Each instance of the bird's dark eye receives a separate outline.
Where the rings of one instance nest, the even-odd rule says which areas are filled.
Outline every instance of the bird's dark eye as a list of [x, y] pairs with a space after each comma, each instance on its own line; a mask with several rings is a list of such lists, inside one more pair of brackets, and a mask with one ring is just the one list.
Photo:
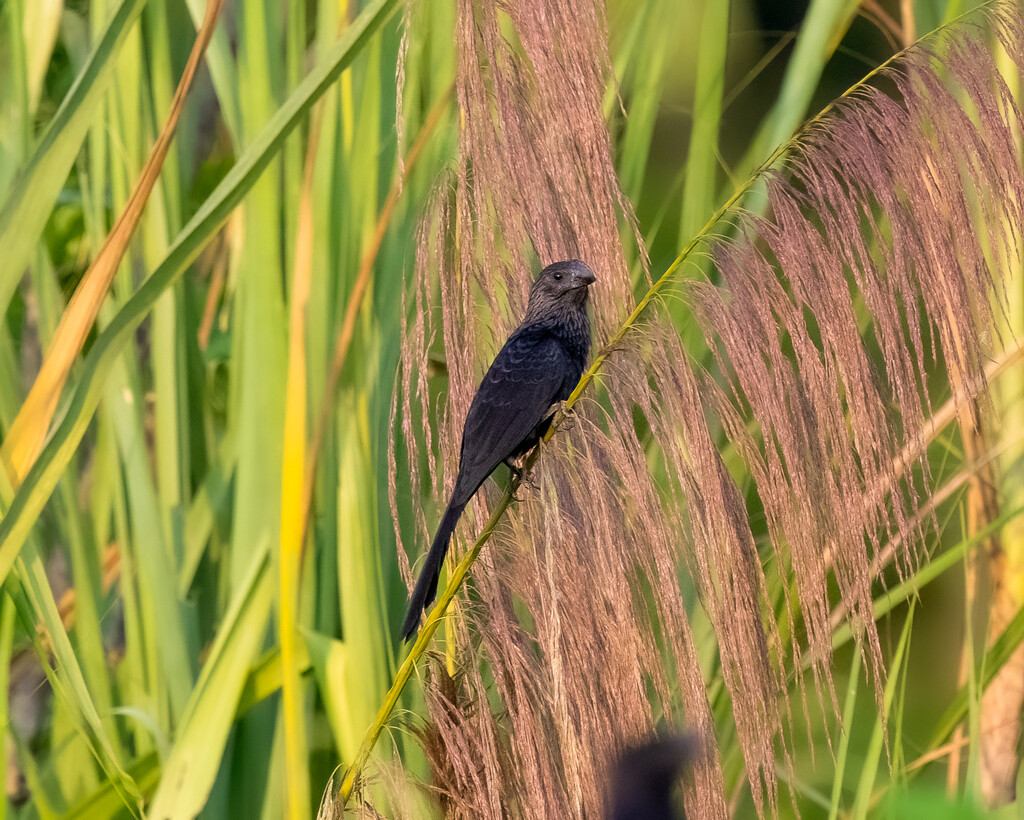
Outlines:
[[560, 272], [555, 272], [554, 274], [553, 272], [553, 277], [556, 281], [560, 281], [563, 277], [563, 274]]

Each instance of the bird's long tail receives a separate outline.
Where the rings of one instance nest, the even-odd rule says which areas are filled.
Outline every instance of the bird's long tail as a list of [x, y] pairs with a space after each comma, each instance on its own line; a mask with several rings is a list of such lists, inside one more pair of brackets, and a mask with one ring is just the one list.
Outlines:
[[402, 628], [402, 637], [407, 641], [415, 635], [419, 624], [421, 614], [435, 598], [441, 570], [449, 544], [457, 523], [467, 502], [456, 503], [456, 498], [453, 497], [443, 517], [420, 573], [415, 587], [411, 595]]

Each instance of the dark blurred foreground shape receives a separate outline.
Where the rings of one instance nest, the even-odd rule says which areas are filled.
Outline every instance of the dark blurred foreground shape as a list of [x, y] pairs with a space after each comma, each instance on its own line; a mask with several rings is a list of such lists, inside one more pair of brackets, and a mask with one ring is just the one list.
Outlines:
[[699, 752], [699, 743], [693, 735], [669, 735], [645, 742], [626, 751], [618, 760], [613, 771], [612, 796], [609, 820], [684, 820], [684, 813], [673, 798], [674, 787], [686, 764], [693, 760]]

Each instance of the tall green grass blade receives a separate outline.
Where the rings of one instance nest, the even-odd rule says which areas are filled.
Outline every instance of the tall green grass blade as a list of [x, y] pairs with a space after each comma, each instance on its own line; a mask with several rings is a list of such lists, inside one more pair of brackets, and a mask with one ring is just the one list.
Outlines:
[[75, 499], [70, 481], [65, 479], [60, 482], [57, 495], [60, 511], [61, 531], [66, 534], [68, 551], [71, 559], [71, 576], [75, 582], [74, 639], [76, 657], [80, 660], [83, 676], [104, 726], [117, 759], [124, 759], [125, 755], [118, 731], [113, 719], [114, 697], [106, 661], [101, 619], [102, 602], [100, 552], [92, 542]]
[[130, 580], [137, 584], [149, 691], [159, 710], [159, 724], [169, 728], [182, 713], [193, 685], [194, 665], [189, 647], [198, 644], [194, 625], [177, 597], [175, 584], [168, 582], [175, 577], [175, 563], [172, 548], [165, 537], [159, 504], [146, 451], [146, 435], [138, 401], [131, 397], [141, 395], [138, 376], [129, 373], [130, 364], [127, 355], [115, 367], [107, 387], [105, 404], [111, 410], [120, 458], [124, 469], [126, 492], [130, 513], [130, 546], [138, 576]]
[[[628, 117], [625, 122], [621, 139], [621, 154], [618, 166], [622, 188], [634, 202], [642, 200], [643, 183], [648, 164], [653, 134], [662, 102], [662, 91], [666, 80], [665, 69], [669, 49], [676, 47], [676, 34], [671, 24], [678, 12], [678, 3], [671, 1], [645, 4], [636, 19], [635, 27], [623, 45], [619, 74], [629, 73], [631, 97]], [[610, 90], [605, 112], [610, 114], [616, 101]]]
[[[125, 653], [116, 669], [116, 676], [121, 702], [137, 704], [152, 704], [154, 713], [159, 685], [150, 686], [150, 658], [138, 586], [135, 580], [139, 575], [133, 549], [119, 549], [120, 591]], [[114, 413], [108, 407], [101, 413], [97, 452], [103, 455], [96, 467], [112, 486], [110, 497], [110, 514], [113, 522], [111, 541], [119, 545], [133, 544], [128, 503], [124, 486], [124, 472], [120, 462]], [[165, 744], [164, 740], [139, 721], [131, 721], [125, 729], [126, 736], [130, 737], [136, 755], [142, 755]]]
[[901, 670], [907, 659], [911, 630], [913, 624], [915, 605], [912, 603], [890, 666], [883, 697], [882, 712], [877, 719], [866, 751], [855, 800], [850, 816], [856, 820], [862, 820], [866, 818], [872, 803], [872, 797], [879, 763], [885, 739], [886, 726], [901, 675]]
[[[281, 224], [280, 194], [281, 158], [275, 154], [265, 172], [256, 179], [243, 207], [246, 238], [239, 265], [246, 275], [239, 280], [235, 296], [236, 327], [232, 335], [232, 357], [239, 375], [232, 383], [230, 415], [238, 420], [238, 465], [234, 498], [235, 516], [230, 557], [230, 577], [237, 581], [249, 563], [244, 547], [280, 530], [279, 503], [269, 501], [280, 497], [281, 432], [284, 418], [283, 387], [285, 380], [285, 319], [280, 231], [274, 227]], [[267, 31], [267, 24], [276, 18], [266, 2], [250, 2], [243, 12], [240, 64], [247, 78], [240, 88], [243, 132], [255, 135], [274, 115], [275, 85], [271, 77], [280, 75], [280, 31]]]
[[[0, 691], [11, 693], [11, 667], [15, 631], [16, 611], [13, 603], [7, 595], [0, 593]], [[7, 727], [11, 725], [10, 694], [8, 697], [0, 699], [0, 725]], [[8, 773], [13, 762], [9, 759], [10, 747], [6, 742], [0, 746], [0, 770]], [[0, 820], [6, 820], [8, 809], [8, 801], [4, 800], [0, 805]]]
[[184, 599], [187, 595], [211, 537], [217, 513], [230, 497], [231, 480], [235, 470], [237, 459], [237, 438], [234, 427], [228, 427], [219, 443], [215, 458], [207, 469], [203, 482], [192, 498], [185, 518], [184, 549], [178, 569], [178, 595]]
[[350, 702], [351, 667], [355, 666], [355, 675], [361, 670], [362, 664], [352, 662], [353, 657], [348, 651], [345, 643], [306, 629], [304, 636], [309, 658], [326, 710], [327, 718], [338, 741], [342, 759], [349, 759], [358, 747], [360, 738], [359, 731], [365, 724], [361, 717], [352, 714], [354, 704]]
[[693, 121], [686, 164], [679, 241], [680, 247], [703, 226], [707, 214], [713, 212], [719, 193], [717, 182], [718, 158], [718, 136], [722, 113], [729, 34], [730, 0], [703, 3], [700, 44], [695, 85]]
[[[364, 309], [357, 335], [359, 355], [350, 357], [345, 368], [352, 387], [339, 397], [336, 432], [338, 448], [335, 524], [339, 543], [336, 580], [340, 605], [341, 632], [348, 658], [367, 658], [370, 662], [343, 666], [344, 675], [333, 682], [345, 695], [348, 722], [338, 739], [341, 759], [349, 759], [357, 751], [359, 734], [375, 714], [381, 692], [386, 690], [390, 677], [389, 664], [393, 651], [386, 615], [386, 599], [380, 564], [384, 545], [378, 525], [380, 500], [375, 432], [387, 429], [388, 408], [381, 410], [374, 398], [381, 387], [374, 380], [382, 370], [379, 358], [382, 328], [377, 312]], [[348, 299], [359, 298], [353, 288], [361, 269], [360, 261], [371, 240], [378, 220], [380, 161], [379, 157], [382, 85], [380, 47], [375, 44], [361, 83], [362, 100], [353, 122], [373, 124], [355, 129], [348, 163], [351, 175], [350, 196], [359, 220], [352, 231], [348, 254], [355, 263], [349, 268]], [[387, 287], [375, 279], [373, 288]]]
[[0, 116], [0, 196], [5, 195], [11, 182], [29, 148], [30, 138], [27, 50], [23, 34], [25, 14], [24, 0], [13, 0], [0, 9], [0, 25], [5, 36], [6, 63], [9, 70], [8, 80], [0, 90], [0, 104], [5, 113]]
[[[220, 27], [215, 33], [207, 50], [206, 60], [217, 96], [218, 102], [225, 125], [235, 145], [242, 145], [241, 116], [239, 108], [238, 85], [238, 74], [227, 27]], [[184, 0], [196, 30], [201, 26], [205, 14], [206, 0]]]
[[160, 784], [146, 814], [154, 820], [195, 817], [204, 806], [217, 774], [251, 664], [265, 635], [273, 593], [273, 586], [269, 556], [269, 541], [265, 540], [251, 556], [251, 566], [247, 577], [238, 585], [236, 597], [227, 613], [190, 697], [174, 744], [162, 772]]
[[0, 192], [0, 198], [5, 197], [14, 176], [20, 169], [31, 149], [33, 134], [33, 122], [36, 117], [46, 74], [56, 45], [63, 9], [63, 2], [40, 2], [36, 0], [10, 0], [0, 11], [5, 43], [3, 64], [8, 70], [7, 81], [0, 88]]
[[[187, 347], [188, 331], [182, 309], [183, 287], [178, 283], [164, 293], [153, 310], [150, 361], [153, 370], [156, 484], [159, 497], [165, 539], [174, 547], [175, 563], [180, 563], [180, 532], [176, 530], [189, 491], [187, 477], [190, 472], [189, 431], [187, 409]], [[148, 203], [141, 237], [147, 268], [155, 267], [166, 254], [170, 231], [180, 230], [183, 193], [180, 189], [182, 144], [185, 128], [178, 126], [178, 137], [168, 151], [161, 176]], [[168, 4], [164, 1], [154, 4], [148, 17], [149, 59], [152, 65], [150, 73], [154, 111], [169, 110], [174, 91], [172, 79], [175, 75], [170, 45], [176, 40], [170, 24]]]
[[843, 711], [842, 734], [840, 738], [836, 759], [829, 810], [829, 820], [834, 820], [838, 817], [842, 795], [842, 788], [854, 725], [854, 719], [857, 695], [860, 681], [861, 653], [855, 650], [852, 654], [852, 659]]
[[[1024, 505], [1024, 375], [1017, 366], [1004, 374], [995, 386], [992, 417], [998, 419], [989, 447], [999, 452], [998, 469], [993, 471], [1000, 508]], [[1007, 616], [1024, 605], [1024, 516], [1007, 522], [993, 543], [997, 553], [986, 556], [990, 572], [991, 599], [984, 602], [988, 614], [987, 635], [994, 635], [1004, 627]], [[1015, 792], [1013, 767], [1021, 762], [1015, 729], [982, 732], [980, 744], [981, 783], [986, 804], [1006, 800]], [[993, 297], [993, 312], [999, 323], [998, 335], [1005, 339], [1024, 337], [1024, 264], [1016, 253], [1003, 254], [990, 246], [987, 255], [991, 266], [1002, 273], [1001, 291]], [[1012, 727], [1019, 718], [1024, 699], [1017, 672], [1024, 650], [1018, 649], [1017, 655], [1001, 673], [993, 678], [982, 702], [981, 724], [986, 727]], [[996, 56], [1000, 77], [1018, 107], [1022, 100], [1022, 83], [1013, 58], [999, 46]], [[1008, 219], [1002, 230], [1014, 230], [1016, 220]], [[1017, 151], [1022, 147], [1019, 133], [1015, 138]]]
[[[289, 327], [284, 299], [284, 239], [281, 228], [287, 211], [283, 198], [287, 178], [296, 171], [287, 160], [290, 139], [286, 140], [244, 201], [240, 222], [246, 240], [240, 249], [239, 276], [234, 293], [234, 321], [231, 336], [231, 358], [237, 377], [232, 379], [228, 412], [238, 425], [238, 459], [232, 504], [234, 516], [226, 576], [234, 587], [248, 564], [247, 546], [268, 537], [279, 545], [281, 533], [282, 441], [285, 435], [286, 349]], [[263, 806], [277, 805], [281, 817], [296, 820], [309, 813], [308, 759], [304, 736], [295, 743], [304, 726], [294, 687], [285, 685], [279, 710], [266, 709], [244, 720], [241, 730], [251, 741], [233, 744], [233, 765], [244, 771], [263, 767], [285, 773], [283, 794], [280, 780], [271, 777], [262, 787]], [[243, 136], [249, 140], [270, 119], [283, 92], [285, 69], [284, 15], [272, 0], [253, 0], [240, 8], [238, 63], [245, 80], [238, 89]], [[277, 640], [296, 640], [294, 629], [288, 626], [287, 602], [275, 595], [275, 622], [290, 632]], [[274, 577], [288, 580], [291, 568], [282, 563], [280, 550], [274, 549]], [[286, 684], [293, 682], [292, 669], [284, 668]], [[288, 652], [282, 647], [282, 657], [287, 665]]]

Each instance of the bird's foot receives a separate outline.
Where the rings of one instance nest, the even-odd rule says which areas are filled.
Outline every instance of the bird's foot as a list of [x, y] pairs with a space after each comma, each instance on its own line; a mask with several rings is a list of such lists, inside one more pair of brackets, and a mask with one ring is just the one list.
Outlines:
[[511, 491], [511, 497], [513, 501], [517, 502], [521, 501], [518, 492], [524, 480], [524, 470], [510, 458], [504, 462], [510, 471], [510, 482], [509, 486]]
[[510, 471], [510, 485], [512, 500], [519, 502], [522, 500], [519, 495], [519, 490], [525, 487], [531, 489], [536, 488], [530, 475], [525, 472], [522, 465], [522, 461], [517, 462], [509, 459], [504, 462]]
[[505, 463], [510, 472], [511, 482], [513, 485], [517, 486], [522, 482], [523, 476], [523, 470], [512, 461], [507, 459]]
[[575, 428], [577, 418], [575, 405], [569, 405], [563, 400], [556, 405], [556, 413], [558, 421], [557, 425], [560, 429], [567, 430], [571, 430]]
[[524, 479], [522, 484], [520, 485], [521, 487], [525, 486], [530, 492], [535, 492], [538, 488], [538, 486], [530, 475], [527, 475]]

